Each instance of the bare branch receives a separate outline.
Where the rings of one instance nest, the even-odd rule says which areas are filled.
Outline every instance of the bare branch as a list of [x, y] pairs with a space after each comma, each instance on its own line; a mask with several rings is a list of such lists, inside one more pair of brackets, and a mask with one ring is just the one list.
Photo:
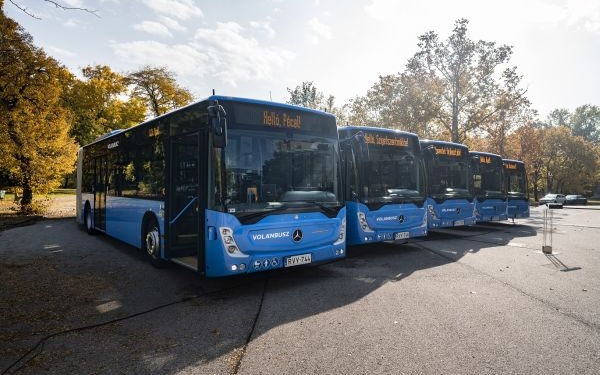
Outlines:
[[[51, 0], [42, 0], [45, 2], [55, 6], [56, 8], [64, 10], [76, 10], [85, 12], [93, 15], [99, 18], [102, 18], [96, 13], [99, 11], [85, 8], [77, 7], [71, 7], [61, 4], [57, 1]], [[41, 20], [41, 18], [32, 13], [29, 9], [19, 4], [14, 0], [9, 0], [10, 3], [23, 12], [29, 16], [36, 19]]]
[[41, 20], [41, 18], [36, 16], [32, 13], [25, 7], [18, 4], [13, 0], [9, 0], [14, 6], [29, 16], [36, 19]]

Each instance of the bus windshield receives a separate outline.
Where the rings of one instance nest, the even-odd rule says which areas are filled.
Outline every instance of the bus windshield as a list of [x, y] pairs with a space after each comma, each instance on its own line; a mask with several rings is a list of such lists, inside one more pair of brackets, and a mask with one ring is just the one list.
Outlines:
[[342, 206], [340, 177], [337, 162], [338, 155], [337, 140], [287, 131], [273, 131], [230, 129], [228, 136], [228, 146], [222, 150], [223, 156], [225, 183], [223, 201], [226, 211], [242, 218], [250, 215], [257, 217], [275, 211], [305, 208], [317, 208], [329, 216], [337, 213]]
[[511, 196], [525, 196], [527, 192], [527, 188], [525, 175], [520, 170], [514, 171], [509, 171], [505, 170], [506, 178], [507, 182], [508, 194]]
[[469, 198], [471, 195], [469, 189], [469, 165], [464, 161], [460, 161], [455, 158], [438, 157], [434, 158], [434, 168], [431, 169], [429, 175], [429, 181], [432, 197], [457, 198]]
[[362, 186], [360, 193], [360, 197], [363, 203], [396, 203], [411, 202], [417, 199], [424, 199], [424, 187], [420, 180], [419, 176], [421, 167], [415, 154], [411, 149], [400, 149], [397, 147], [374, 146], [369, 145], [369, 156], [368, 160], [363, 160], [360, 165], [363, 171]]
[[502, 169], [496, 165], [480, 164], [478, 174], [474, 174], [474, 182], [473, 182], [476, 195], [488, 197], [500, 196], [504, 193]]

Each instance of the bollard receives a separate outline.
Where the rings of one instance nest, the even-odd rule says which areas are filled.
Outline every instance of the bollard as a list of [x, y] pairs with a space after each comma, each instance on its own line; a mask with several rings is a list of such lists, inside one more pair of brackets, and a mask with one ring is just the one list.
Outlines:
[[542, 251], [545, 254], [552, 254], [552, 226], [553, 212], [547, 204], [544, 210], [543, 238], [543, 242]]

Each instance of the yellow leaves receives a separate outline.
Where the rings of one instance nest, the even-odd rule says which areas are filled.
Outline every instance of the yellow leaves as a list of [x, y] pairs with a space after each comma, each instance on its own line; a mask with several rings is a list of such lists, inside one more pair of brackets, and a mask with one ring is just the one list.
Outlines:
[[[3, 88], [0, 92], [1, 113], [0, 130], [0, 163], [5, 170], [9, 170], [16, 180], [21, 182], [21, 188], [30, 197], [30, 192], [46, 192], [49, 188], [54, 187], [61, 176], [73, 169], [76, 156], [76, 145], [68, 134], [69, 127], [67, 113], [61, 106], [60, 97], [63, 88], [62, 82], [71, 79], [70, 73], [53, 59], [46, 56], [42, 50], [33, 46], [28, 35], [18, 28], [10, 29], [3, 28], [3, 32], [10, 33], [10, 38], [2, 38], [0, 48], [7, 53], [0, 61], [0, 77], [7, 77], [0, 84]], [[24, 202], [25, 206], [32, 202]]]

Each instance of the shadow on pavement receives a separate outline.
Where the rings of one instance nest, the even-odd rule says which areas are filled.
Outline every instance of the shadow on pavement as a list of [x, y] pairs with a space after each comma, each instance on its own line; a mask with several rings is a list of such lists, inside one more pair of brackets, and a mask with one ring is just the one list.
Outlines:
[[[1, 233], [6, 246], [0, 252], [1, 311], [0, 342], [0, 370], [4, 371], [32, 348], [32, 352], [9, 370], [25, 374], [40, 373], [177, 373], [186, 371], [204, 373], [235, 373], [247, 343], [274, 328], [352, 304], [388, 283], [397, 283], [419, 270], [438, 267], [456, 260], [420, 250], [418, 241], [435, 241], [498, 235], [501, 243], [481, 241], [471, 252], [490, 246], [497, 246], [514, 238], [536, 235], [536, 226], [499, 224], [463, 228], [459, 231], [435, 231], [425, 239], [413, 241], [403, 245], [379, 244], [348, 248], [346, 259], [326, 264], [223, 279], [202, 279], [197, 274], [174, 265], [164, 270], [158, 270], [150, 266], [142, 252], [104, 236], [89, 236], [72, 221], [46, 221]], [[466, 249], [457, 248], [457, 257], [466, 254]], [[40, 340], [58, 333], [38, 345]]]

